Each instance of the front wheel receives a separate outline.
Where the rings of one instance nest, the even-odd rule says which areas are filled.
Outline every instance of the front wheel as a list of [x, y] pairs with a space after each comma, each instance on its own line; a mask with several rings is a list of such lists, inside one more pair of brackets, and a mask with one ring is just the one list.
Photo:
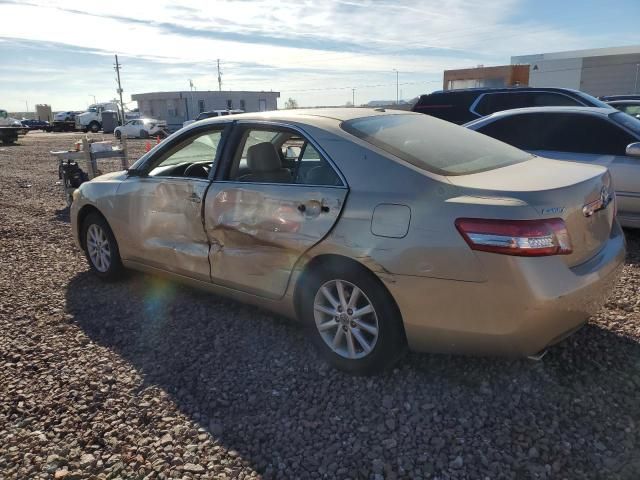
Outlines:
[[118, 140], [121, 139], [121, 133], [118, 129], [115, 133], [115, 136]]
[[148, 131], [144, 130], [141, 130], [140, 133], [140, 137], [144, 139], [145, 139], [149, 138], [149, 134]]
[[105, 280], [114, 280], [122, 275], [124, 268], [121, 262], [118, 246], [112, 231], [105, 219], [100, 215], [96, 213], [90, 213], [83, 223], [82, 230], [82, 242], [87, 260], [92, 271], [99, 277]]
[[89, 127], [92, 133], [97, 133], [100, 129], [100, 125], [96, 122], [92, 122]]
[[323, 355], [335, 368], [354, 374], [368, 374], [388, 369], [399, 359], [405, 349], [405, 336], [399, 311], [393, 299], [382, 283], [373, 274], [361, 267], [347, 265], [324, 268], [311, 274], [304, 289], [302, 313], [309, 329], [312, 339]]

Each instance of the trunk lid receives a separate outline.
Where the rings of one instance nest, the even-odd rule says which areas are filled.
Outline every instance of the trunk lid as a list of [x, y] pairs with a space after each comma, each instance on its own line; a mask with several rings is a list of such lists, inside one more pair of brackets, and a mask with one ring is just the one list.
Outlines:
[[506, 219], [524, 219], [563, 218], [570, 236], [573, 250], [571, 254], [562, 256], [567, 265], [574, 266], [582, 263], [593, 257], [603, 246], [610, 235], [615, 216], [615, 208], [614, 191], [608, 170], [600, 166], [571, 163], [536, 157], [530, 160], [498, 169], [469, 175], [447, 177], [452, 184], [465, 190], [465, 194], [486, 198], [494, 196], [502, 198], [508, 197], [516, 199], [527, 204], [530, 217], [522, 217], [523, 210], [504, 209]]

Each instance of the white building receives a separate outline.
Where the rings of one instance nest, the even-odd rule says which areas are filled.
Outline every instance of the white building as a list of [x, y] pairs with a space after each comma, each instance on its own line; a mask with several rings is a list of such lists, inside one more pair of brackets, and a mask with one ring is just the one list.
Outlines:
[[176, 91], [174, 92], [159, 92], [135, 94], [131, 95], [132, 101], [137, 101], [139, 110], [142, 117], [148, 117], [166, 121], [170, 129], [181, 128], [183, 121], [192, 120], [200, 113], [207, 111], [229, 109], [239, 109], [249, 112], [277, 110], [277, 100], [280, 96], [280, 92], [252, 91]]
[[640, 93], [640, 45], [617, 47], [515, 56], [511, 57], [511, 64], [530, 64], [529, 85], [533, 87], [562, 87], [580, 90], [595, 96]]

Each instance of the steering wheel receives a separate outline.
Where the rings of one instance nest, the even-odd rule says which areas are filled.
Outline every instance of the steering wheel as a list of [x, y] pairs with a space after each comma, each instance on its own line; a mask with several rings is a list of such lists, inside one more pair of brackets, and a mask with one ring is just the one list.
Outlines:
[[188, 166], [185, 170], [183, 174], [184, 177], [208, 178], [209, 174], [209, 165], [204, 165], [200, 163], [195, 163]]

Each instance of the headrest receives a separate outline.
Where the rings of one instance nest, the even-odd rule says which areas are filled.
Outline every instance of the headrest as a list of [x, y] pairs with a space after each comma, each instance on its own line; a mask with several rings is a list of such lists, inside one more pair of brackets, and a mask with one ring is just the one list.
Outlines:
[[282, 168], [281, 160], [275, 146], [270, 142], [263, 142], [250, 147], [247, 152], [247, 163], [252, 172], [263, 172], [276, 171]]

